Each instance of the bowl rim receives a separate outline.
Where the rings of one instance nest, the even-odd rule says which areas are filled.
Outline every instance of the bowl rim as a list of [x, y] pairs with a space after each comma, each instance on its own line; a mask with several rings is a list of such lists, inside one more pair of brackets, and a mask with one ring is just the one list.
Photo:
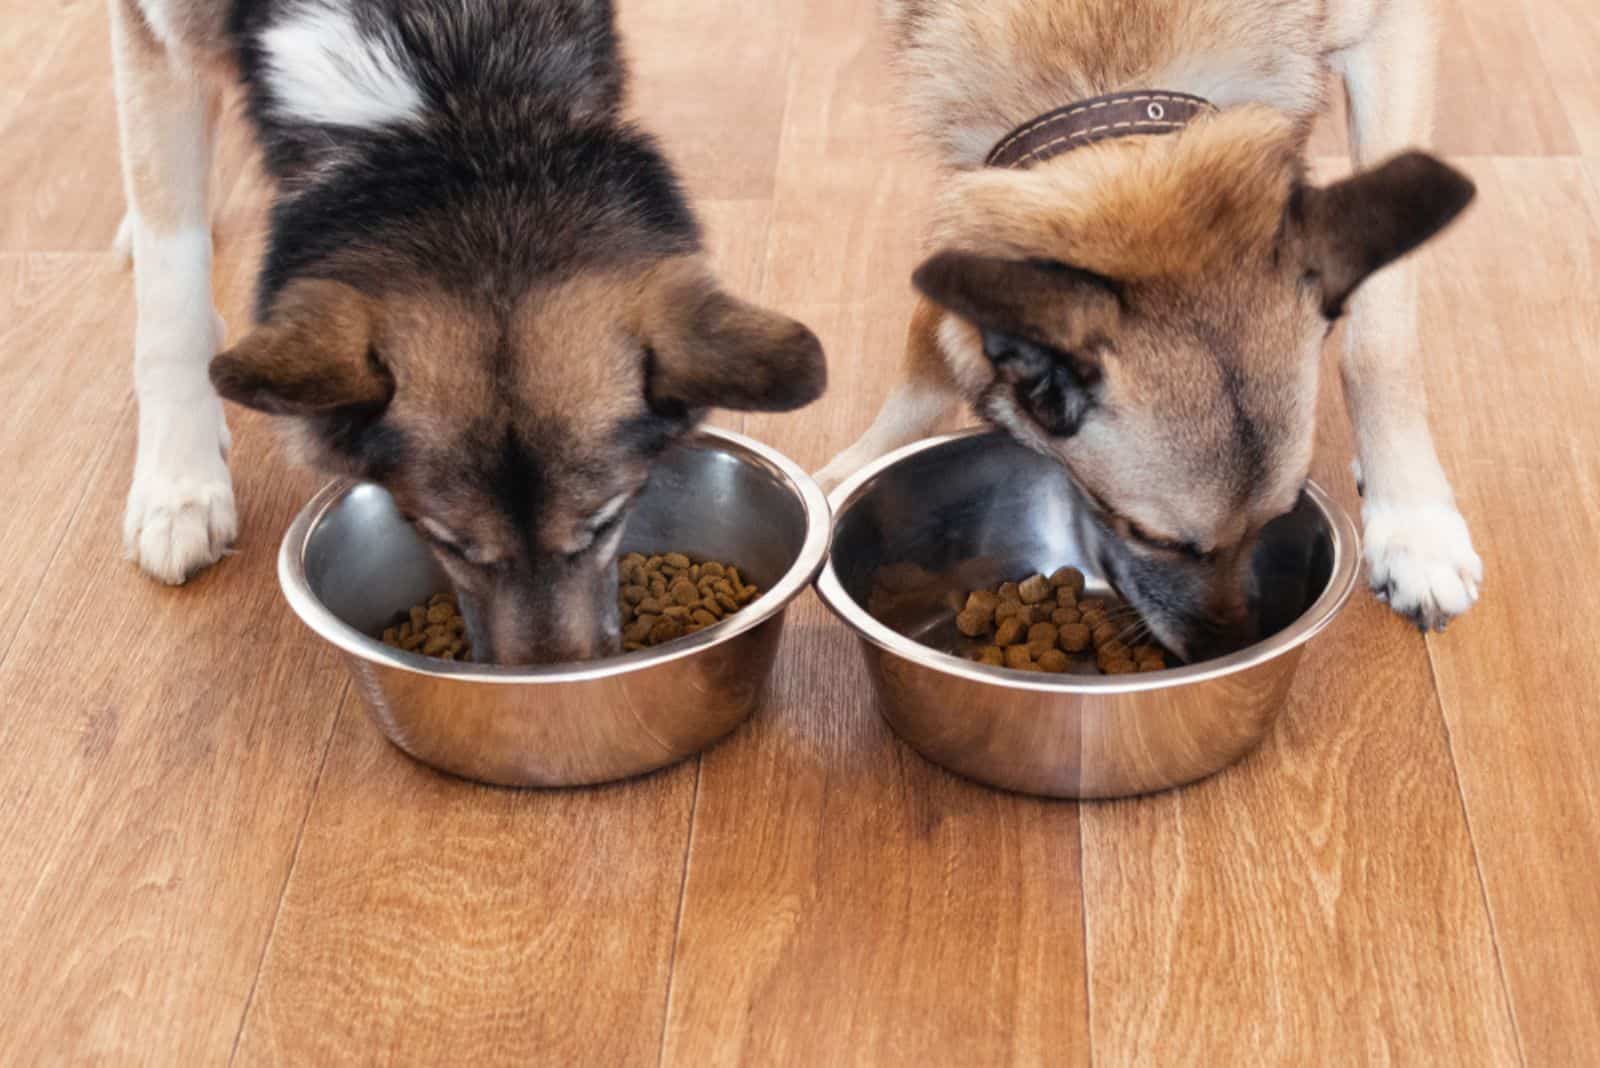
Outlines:
[[[1328, 522], [1334, 561], [1328, 582], [1319, 597], [1287, 627], [1267, 639], [1224, 657], [1157, 672], [1120, 676], [1043, 676], [969, 661], [919, 643], [872, 617], [842, 586], [830, 556], [816, 583], [819, 595], [832, 612], [859, 637], [885, 651], [941, 673], [1014, 690], [1093, 695], [1135, 693], [1186, 686], [1244, 672], [1301, 647], [1330, 624], [1344, 606], [1355, 587], [1361, 554], [1359, 535], [1352, 519], [1320, 486], [1308, 478], [1304, 486], [1308, 496]], [[835, 527], [879, 475], [915, 456], [969, 438], [991, 436], [1012, 442], [1003, 432], [980, 426], [919, 441], [889, 453], [856, 472], [828, 496]]]
[[354, 478], [336, 478], [322, 487], [293, 519], [280, 544], [277, 567], [280, 586], [291, 608], [314, 633], [353, 657], [382, 667], [430, 677], [488, 684], [557, 684], [597, 680], [644, 671], [691, 656], [732, 640], [777, 616], [790, 602], [812, 584], [827, 559], [833, 528], [827, 497], [807, 473], [782, 453], [742, 434], [716, 427], [699, 427], [673, 447], [715, 446], [780, 476], [802, 507], [807, 528], [797, 556], [778, 582], [730, 619], [659, 648], [628, 652], [599, 660], [535, 666], [506, 666], [444, 661], [392, 648], [347, 623], [330, 610], [311, 589], [304, 564], [310, 537], [330, 510], [356, 488], [372, 484]]

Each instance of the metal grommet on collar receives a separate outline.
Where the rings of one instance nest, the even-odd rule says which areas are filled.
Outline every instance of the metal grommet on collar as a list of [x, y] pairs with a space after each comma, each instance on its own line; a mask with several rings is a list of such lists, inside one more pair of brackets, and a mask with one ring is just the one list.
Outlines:
[[1149, 119], [1159, 121], [1165, 117], [1165, 110], [1161, 104], [1157, 102], [1150, 102], [1147, 108], [1146, 112]]

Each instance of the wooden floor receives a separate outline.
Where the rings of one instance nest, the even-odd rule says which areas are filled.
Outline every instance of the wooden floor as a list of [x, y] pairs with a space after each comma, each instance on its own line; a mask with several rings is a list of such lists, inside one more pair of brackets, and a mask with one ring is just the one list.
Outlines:
[[[107, 250], [122, 209], [104, 14], [99, 0], [0, 3], [0, 719], [0, 1064], [863, 1064], [1593, 1064], [1600, 1055], [1600, 380], [1600, 15], [1592, 0], [1447, 0], [1439, 147], [1474, 176], [1483, 194], [1468, 219], [1428, 253], [1423, 310], [1437, 437], [1489, 571], [1484, 602], [1446, 634], [1423, 639], [1363, 594], [1312, 650], [1272, 741], [1241, 766], [1191, 789], [1139, 801], [1078, 805], [995, 794], [942, 773], [898, 744], [875, 716], [853, 643], [810, 594], [795, 609], [771, 701], [750, 725], [702, 758], [636, 782], [577, 792], [478, 789], [411, 764], [370, 726], [337, 661], [292, 618], [273, 580], [275, 540], [319, 480], [288, 467], [265, 420], [235, 412], [234, 468], [244, 524], [237, 555], [181, 591], [151, 585], [119, 558], [119, 521], [132, 461], [132, 281]], [[832, 392], [804, 415], [731, 421], [814, 466], [861, 431], [888, 385], [903, 331], [928, 174], [897, 134], [879, 38], [867, 0], [621, 0], [641, 110], [686, 171], [732, 286], [810, 321], [831, 353]], [[264, 193], [236, 129], [223, 150], [216, 287], [233, 330], [245, 324]], [[1327, 388], [1316, 476], [1353, 505], [1346, 416]], [[1317, 135], [1319, 156], [1342, 149], [1332, 124]]]

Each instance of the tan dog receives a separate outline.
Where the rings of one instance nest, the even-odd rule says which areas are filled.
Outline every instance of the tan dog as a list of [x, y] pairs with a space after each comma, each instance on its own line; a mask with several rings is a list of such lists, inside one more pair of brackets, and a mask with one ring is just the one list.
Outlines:
[[[1429, 136], [1435, 42], [1426, 0], [894, 0], [885, 8], [912, 120], [948, 170], [932, 228], [932, 256], [913, 277], [921, 296], [911, 324], [903, 377], [869, 431], [818, 476], [833, 484], [872, 459], [930, 432], [963, 397], [986, 419], [1065, 464], [1089, 506], [1085, 546], [1171, 649], [1194, 659], [1234, 646], [1247, 635], [1243, 564], [1257, 530], [1292, 506], [1311, 463], [1321, 345], [1336, 319], [1349, 312], [1343, 379], [1357, 433], [1370, 583], [1396, 610], [1424, 627], [1441, 626], [1476, 600], [1482, 570], [1431, 441], [1421, 380], [1414, 269], [1398, 259], [1444, 227], [1472, 198], [1472, 183], [1442, 163], [1406, 149]], [[1324, 189], [1306, 184], [1302, 157], [1331, 67], [1345, 78], [1358, 174]], [[1088, 126], [1083, 105], [1042, 123], [1035, 119], [1076, 101], [1130, 92], [1138, 120], [1110, 130]], [[1176, 94], [1192, 94], [1216, 106], [1187, 122], [1171, 121]], [[983, 166], [992, 149], [1015, 156], [1017, 139], [1041, 149], [1012, 167]]]

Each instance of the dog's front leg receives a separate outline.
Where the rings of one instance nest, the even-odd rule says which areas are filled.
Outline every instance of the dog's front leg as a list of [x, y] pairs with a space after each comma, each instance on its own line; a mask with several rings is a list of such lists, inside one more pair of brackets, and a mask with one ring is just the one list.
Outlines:
[[927, 436], [958, 407], [960, 398], [952, 383], [948, 367], [939, 348], [938, 332], [942, 316], [940, 308], [920, 296], [909, 325], [901, 379], [892, 389], [868, 430], [852, 445], [837, 455], [814, 477], [828, 492], [862, 467], [900, 447]]
[[[1435, 450], [1429, 427], [1418, 330], [1416, 269], [1407, 257], [1370, 278], [1352, 297], [1341, 372], [1357, 440], [1358, 480], [1362, 483], [1365, 553], [1371, 587], [1397, 612], [1425, 629], [1440, 628], [1475, 602], [1484, 571]], [[1357, 166], [1370, 166], [1385, 157], [1424, 141], [1430, 134], [1436, 45], [1429, 6], [1419, 0], [1394, 0], [1364, 41], [1339, 58], [1349, 98], [1351, 139]]]
[[237, 523], [231, 481], [225, 458], [229, 442], [221, 403], [208, 378], [208, 363], [222, 341], [222, 327], [213, 307], [211, 284], [212, 247], [208, 211], [213, 93], [186, 56], [159, 40], [133, 0], [109, 0], [124, 175], [134, 256], [137, 315], [134, 376], [138, 413], [138, 452], [124, 519], [124, 550], [144, 571], [165, 582], [179, 584], [197, 570], [219, 559], [236, 535]]

